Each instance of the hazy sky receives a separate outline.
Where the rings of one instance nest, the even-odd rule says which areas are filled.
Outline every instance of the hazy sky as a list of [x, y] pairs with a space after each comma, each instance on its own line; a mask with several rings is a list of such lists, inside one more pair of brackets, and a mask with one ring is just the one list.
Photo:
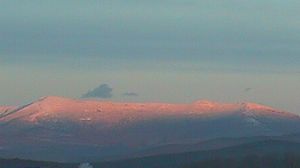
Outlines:
[[0, 0], [0, 104], [22, 104], [46, 95], [54, 95], [78, 98], [90, 91], [96, 90], [101, 94], [101, 86], [106, 86], [106, 90], [112, 90], [107, 99], [119, 101], [153, 101], [176, 102], [189, 102], [199, 99], [206, 99], [227, 102], [241, 102], [248, 101], [261, 103], [294, 112], [300, 113], [300, 9], [300, 2], [296, 0], [175, 0], [81, 0]]

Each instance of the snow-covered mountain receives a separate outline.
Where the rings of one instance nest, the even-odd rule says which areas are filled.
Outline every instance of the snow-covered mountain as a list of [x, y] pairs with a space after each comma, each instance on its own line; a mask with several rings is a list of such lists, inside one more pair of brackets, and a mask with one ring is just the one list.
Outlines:
[[194, 118], [200, 117], [202, 118], [227, 115], [235, 113], [238, 114], [243, 115], [252, 122], [255, 117], [260, 116], [275, 118], [297, 119], [300, 117], [294, 114], [274, 109], [270, 107], [252, 103], [246, 103], [228, 104], [205, 101], [199, 101], [189, 104], [177, 104], [155, 103], [118, 103], [102, 101], [86, 100], [76, 100], [59, 97], [49, 96], [51, 97], [46, 97], [27, 105], [17, 108], [4, 106], [0, 107], [0, 112], [5, 114], [0, 118], [0, 122], [6, 122], [16, 120], [31, 124], [38, 124], [44, 121], [53, 121], [63, 119], [76, 122], [93, 123], [98, 123], [100, 122], [108, 126], [113, 126], [125, 121], [126, 120], [128, 123], [166, 117], [181, 118], [179, 117]]
[[3, 113], [5, 113], [9, 111], [11, 111], [17, 107], [11, 106], [0, 106], [0, 115]]
[[[103, 101], [87, 100], [76, 100], [59, 97], [46, 97], [38, 100], [27, 105], [16, 108], [14, 107], [0, 107], [0, 156], [18, 156], [37, 159], [56, 160], [64, 161], [71, 160], [75, 160], [79, 158], [89, 160], [112, 156], [125, 155], [146, 149], [167, 144], [183, 144], [199, 142], [215, 138], [224, 137], [273, 136], [293, 133], [297, 133], [300, 127], [300, 118], [298, 115], [274, 109], [270, 107], [252, 103], [237, 103], [233, 104], [219, 103], [207, 101], [198, 101], [188, 104], [144, 103], [119, 103]], [[31, 154], [25, 152], [31, 150]]]

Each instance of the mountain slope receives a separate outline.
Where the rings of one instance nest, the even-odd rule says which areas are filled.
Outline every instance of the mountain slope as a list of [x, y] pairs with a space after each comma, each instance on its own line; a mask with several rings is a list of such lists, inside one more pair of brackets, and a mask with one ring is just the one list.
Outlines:
[[13, 106], [0, 106], [0, 116], [4, 113], [6, 113], [15, 109], [17, 108]]
[[[193, 117], [202, 116], [200, 117], [209, 116], [220, 115], [228, 113], [239, 112], [244, 115], [248, 115], [250, 117], [258, 115], [261, 116], [268, 116], [280, 118], [280, 117], [289, 118], [299, 118], [298, 116], [291, 113], [276, 110], [266, 106], [250, 103], [228, 104], [205, 101], [198, 101], [191, 104], [177, 104], [155, 103], [117, 103], [111, 102], [91, 101], [75, 100], [59, 97], [46, 97], [14, 111], [14, 113], [8, 116], [0, 118], [0, 121], [7, 121], [15, 119], [31, 122], [37, 122], [44, 119], [63, 118], [74, 120], [95, 122], [99, 121], [114, 124], [126, 119], [139, 120], [161, 117], [188, 116]], [[11, 107], [3, 107], [3, 110], [0, 107], [0, 111], [7, 110], [11, 110]]]
[[[137, 158], [124, 160], [100, 162], [94, 162], [90, 164], [97, 168], [141, 168], [139, 167], [148, 168], [187, 168], [206, 167], [210, 168], [215, 167], [217, 168], [226, 166], [227, 167], [241, 167], [250, 168], [257, 167], [261, 168], [268, 167], [276, 168], [299, 167], [300, 163], [300, 143], [296, 143], [287, 141], [271, 140], [262, 140], [260, 141], [247, 143], [239, 145], [213, 150], [199, 151], [176, 154], [171, 154]], [[6, 168], [33, 167], [58, 168], [70, 168], [77, 167], [80, 163], [60, 163], [13, 159], [0, 159], [0, 163], [1, 167]]]
[[[193, 103], [187, 104], [147, 103], [121, 103], [87, 100], [76, 100], [59, 97], [46, 97], [38, 100], [27, 105], [7, 111], [0, 116], [0, 135], [2, 138], [0, 142], [0, 156], [19, 156], [34, 159], [67, 161], [80, 159], [85, 160], [97, 160], [105, 158], [110, 159], [144, 151], [160, 146], [172, 144], [190, 144], [221, 137], [273, 136], [298, 132], [300, 125], [300, 119], [298, 115], [278, 110], [265, 106], [252, 103], [238, 103], [234, 104], [205, 101], [197, 101]], [[25, 152], [30, 149], [32, 151], [30, 155]], [[161, 152], [154, 152], [155, 155]]]
[[[194, 163], [202, 161], [213, 160], [213, 159], [217, 160], [219, 159], [224, 160], [229, 159], [242, 160], [248, 157], [256, 156], [256, 158], [263, 157], [273, 157], [282, 160], [288, 156], [300, 156], [300, 143], [296, 143], [292, 142], [275, 140], [262, 140], [264, 141], [253, 142], [220, 149], [214, 150], [203, 151], [189, 152], [177, 154], [160, 155], [148, 157], [138, 158], [125, 160], [106, 162], [94, 163], [94, 167], [120, 168], [128, 168], [126, 167], [136, 168], [140, 167], [147, 168], [175, 168], [188, 167]], [[198, 167], [202, 167], [200, 164]], [[285, 166], [279, 166], [282, 167], [287, 167]], [[297, 162], [299, 163], [299, 159]]]

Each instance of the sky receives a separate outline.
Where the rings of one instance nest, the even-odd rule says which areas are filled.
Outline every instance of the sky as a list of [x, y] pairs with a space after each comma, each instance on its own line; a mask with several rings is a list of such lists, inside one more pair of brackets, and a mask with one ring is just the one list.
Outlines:
[[1, 0], [0, 5], [0, 104], [7, 105], [16, 105], [28, 103], [40, 97], [51, 95], [62, 96], [74, 98], [96, 98], [115, 101], [164, 102], [190, 102], [201, 99], [224, 102], [253, 102], [260, 103], [300, 114], [300, 25], [299, 14], [300, 2], [295, 0], [187, 0], [183, 1], [175, 0], [92, 0], [88, 1], [78, 0]]

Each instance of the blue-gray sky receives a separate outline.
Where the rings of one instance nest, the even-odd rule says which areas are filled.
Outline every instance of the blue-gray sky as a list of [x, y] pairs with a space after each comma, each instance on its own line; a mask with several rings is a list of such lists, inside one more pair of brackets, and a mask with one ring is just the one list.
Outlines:
[[[82, 1], [76, 0], [1, 0], [0, 8], [0, 104], [21, 104], [46, 95], [54, 95], [72, 97], [78, 97], [102, 84], [106, 84], [113, 89], [112, 100], [121, 101], [148, 101], [187, 102], [199, 99], [205, 99], [228, 102], [249, 101], [262, 103], [286, 110], [300, 113], [300, 44], [300, 27], [299, 14], [300, 2], [295, 0], [188, 0], [184, 1], [174, 0], [98, 0]], [[131, 92], [140, 95], [128, 98], [122, 94]]]

